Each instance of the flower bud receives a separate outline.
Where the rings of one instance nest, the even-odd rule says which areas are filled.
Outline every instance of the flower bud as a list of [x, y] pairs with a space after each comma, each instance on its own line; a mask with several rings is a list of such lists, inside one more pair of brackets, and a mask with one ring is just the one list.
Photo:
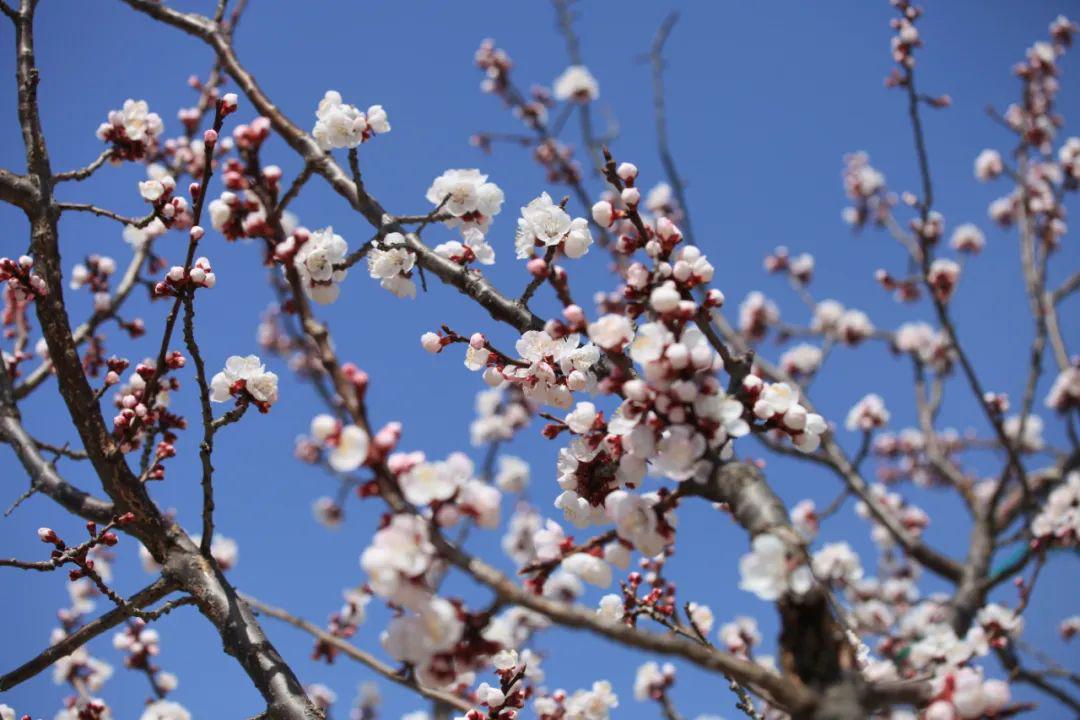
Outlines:
[[434, 354], [439, 353], [443, 347], [440, 336], [433, 332], [425, 332], [421, 338], [422, 347], [428, 352]]

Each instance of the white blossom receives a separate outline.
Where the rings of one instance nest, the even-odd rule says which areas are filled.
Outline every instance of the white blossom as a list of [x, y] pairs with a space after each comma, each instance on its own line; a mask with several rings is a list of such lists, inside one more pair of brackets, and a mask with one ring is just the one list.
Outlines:
[[371, 588], [377, 594], [391, 601], [408, 599], [407, 593], [402, 593], [411, 579], [426, 573], [436, 550], [428, 538], [427, 522], [418, 516], [407, 514], [398, 514], [393, 516], [387, 525], [375, 533], [371, 545], [361, 554], [360, 565], [368, 575]]
[[226, 362], [225, 369], [212, 377], [211, 384], [211, 402], [227, 402], [231, 396], [233, 387], [242, 382], [243, 388], [257, 401], [261, 403], [272, 404], [278, 400], [278, 378], [275, 373], [268, 371], [256, 355], [243, 356], [230, 356]]
[[451, 227], [475, 227], [486, 233], [493, 216], [499, 213], [504, 197], [502, 190], [496, 185], [487, 181], [488, 176], [480, 173], [478, 169], [454, 169], [445, 172], [435, 180], [426, 193], [426, 199], [438, 207], [446, 199], [442, 211], [447, 213], [452, 217], [445, 223]]
[[1000, 175], [1004, 170], [1004, 166], [1003, 161], [999, 152], [992, 149], [983, 149], [976, 158], [974, 165], [974, 173], [976, 178], [983, 182], [990, 180]]
[[707, 445], [706, 439], [690, 425], [679, 424], [671, 425], [664, 429], [657, 444], [657, 455], [654, 459], [654, 466], [657, 471], [674, 480], [682, 481], [690, 478], [697, 469], [698, 460], [704, 455]]
[[454, 453], [445, 462], [422, 462], [415, 465], [398, 479], [406, 499], [415, 505], [427, 505], [434, 501], [447, 500], [452, 497], [465, 482], [472, 476], [473, 464], [467, 457], [460, 453]]
[[380, 241], [374, 243], [367, 257], [369, 273], [372, 278], [379, 279], [382, 287], [388, 290], [398, 297], [415, 297], [416, 291], [415, 283], [408, 277], [415, 265], [415, 255], [408, 249], [403, 234], [390, 232]]
[[976, 621], [992, 636], [1004, 635], [1016, 640], [1022, 633], [1024, 626], [1024, 618], [1008, 608], [995, 603], [990, 603], [980, 609], [976, 616]]
[[311, 134], [323, 151], [339, 148], [354, 148], [374, 135], [389, 132], [390, 128], [385, 111], [381, 105], [370, 106], [366, 114], [354, 106], [344, 103], [338, 91], [328, 90], [319, 104], [316, 113], [317, 120]]
[[886, 425], [890, 418], [890, 414], [886, 408], [883, 400], [879, 395], [871, 393], [863, 397], [852, 407], [847, 416], [845, 426], [849, 431], [868, 431]]
[[1023, 419], [1018, 415], [1014, 415], [1005, 419], [1003, 426], [1006, 436], [1013, 442], [1019, 444], [1021, 451], [1034, 452], [1041, 450], [1044, 446], [1042, 434], [1044, 424], [1041, 418], [1035, 415], [1029, 415]]
[[756, 536], [752, 543], [752, 551], [741, 558], [739, 565], [741, 579], [739, 588], [756, 594], [761, 600], [774, 601], [789, 590], [797, 594], [802, 594], [810, 588], [811, 576], [808, 568], [804, 565], [792, 570], [789, 566], [786, 547], [783, 541], [773, 534], [764, 533]]
[[975, 225], [970, 223], [966, 223], [958, 226], [954, 230], [950, 240], [950, 244], [952, 248], [960, 252], [977, 253], [981, 251], [985, 245], [985, 237], [981, 230]]
[[747, 656], [754, 647], [761, 643], [762, 637], [755, 619], [747, 616], [738, 616], [731, 622], [723, 624], [719, 631], [719, 637], [729, 651], [736, 655]]
[[598, 416], [597, 410], [594, 404], [590, 402], [578, 402], [573, 411], [567, 415], [565, 420], [567, 425], [572, 432], [579, 434], [586, 434], [591, 430]]
[[521, 216], [518, 220], [518, 225], [515, 243], [518, 258], [525, 258], [531, 256], [534, 245], [549, 246], [558, 245], [571, 228], [571, 217], [563, 208], [553, 202], [549, 194], [545, 192], [521, 209]]
[[570, 100], [577, 102], [589, 102], [595, 100], [599, 97], [599, 87], [597, 81], [584, 65], [571, 65], [554, 81], [553, 89], [556, 98], [563, 101]]
[[448, 600], [434, 596], [421, 606], [415, 614], [400, 615], [391, 620], [386, 631], [382, 634], [381, 641], [385, 650], [398, 661], [419, 665], [425, 663], [433, 654], [450, 649], [461, 636], [464, 627], [457, 615], [457, 610]]
[[340, 294], [339, 283], [345, 279], [348, 270], [336, 268], [346, 260], [348, 246], [343, 237], [334, 233], [332, 226], [310, 233], [308, 240], [301, 245], [295, 254], [295, 266], [302, 281], [305, 293], [318, 304], [328, 304], [334, 302]]
[[1074, 366], [1068, 366], [1058, 374], [1046, 396], [1045, 403], [1047, 407], [1064, 413], [1071, 407], [1080, 406], [1080, 367]]
[[499, 457], [495, 481], [496, 485], [505, 492], [521, 492], [529, 485], [530, 471], [529, 464], [517, 456], [503, 455]]
[[612, 690], [611, 683], [605, 680], [594, 682], [590, 690], [577, 690], [565, 700], [565, 707], [566, 711], [565, 720], [608, 720], [610, 716], [610, 710], [618, 707], [618, 698]]
[[485, 234], [476, 227], [470, 226], [462, 229], [462, 241], [452, 240], [437, 245], [434, 249], [435, 253], [453, 261], [463, 264], [473, 260], [484, 265], [492, 265], [495, 261], [495, 253], [491, 245], [487, 243]]
[[353, 424], [344, 426], [340, 429], [328, 458], [328, 462], [333, 469], [339, 472], [349, 472], [355, 470], [366, 461], [369, 451], [370, 439], [365, 429]]
[[602, 559], [587, 553], [575, 553], [564, 560], [562, 566], [565, 571], [574, 575], [586, 582], [601, 588], [606, 588], [611, 584], [612, 574], [610, 566]]
[[634, 335], [632, 326], [628, 318], [619, 314], [608, 314], [601, 317], [589, 325], [588, 332], [590, 339], [600, 347], [606, 350], [617, 351], [633, 339]]
[[623, 599], [620, 595], [614, 594], [606, 594], [600, 599], [598, 608], [596, 614], [603, 620], [607, 622], [614, 623], [623, 619], [625, 613]]
[[658, 500], [655, 494], [640, 495], [617, 489], [605, 498], [605, 509], [609, 518], [615, 523], [618, 536], [634, 545], [644, 556], [651, 557], [661, 553], [668, 541], [658, 530], [659, 520], [653, 507]]
[[689, 618], [697, 629], [704, 635], [708, 635], [712, 630], [714, 623], [714, 615], [710, 607], [706, 605], [690, 602], [687, 606]]
[[662, 667], [656, 661], [650, 661], [639, 666], [635, 674], [634, 691], [634, 698], [639, 701], [644, 701], [655, 699], [654, 695], [658, 690], [662, 690], [669, 683], [669, 679], [675, 675], [674, 665], [667, 663]]
[[140, 717], [140, 720], [191, 720], [191, 715], [181, 704], [167, 700], [158, 700], [147, 706]]
[[859, 557], [846, 542], [827, 544], [814, 554], [812, 562], [813, 571], [816, 578], [824, 582], [835, 582], [843, 584], [852, 584], [863, 576], [863, 571]]
[[141, 100], [126, 99], [120, 110], [111, 111], [108, 116], [108, 122], [100, 125], [96, 133], [99, 139], [110, 140], [114, 138], [114, 133], [118, 130], [122, 131], [122, 138], [135, 143], [144, 143], [148, 144], [154, 142], [163, 131], [163, 124], [160, 117], [155, 113], [149, 111], [148, 102]]

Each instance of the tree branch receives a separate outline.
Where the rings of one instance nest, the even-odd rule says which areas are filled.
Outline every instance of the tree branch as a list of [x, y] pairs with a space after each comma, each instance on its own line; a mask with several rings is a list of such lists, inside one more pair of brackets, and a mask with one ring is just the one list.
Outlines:
[[98, 169], [111, 159], [113, 151], [112, 148], [106, 148], [96, 159], [86, 166], [75, 170], [57, 173], [54, 177], [56, 182], [75, 181], [81, 181], [89, 177]]

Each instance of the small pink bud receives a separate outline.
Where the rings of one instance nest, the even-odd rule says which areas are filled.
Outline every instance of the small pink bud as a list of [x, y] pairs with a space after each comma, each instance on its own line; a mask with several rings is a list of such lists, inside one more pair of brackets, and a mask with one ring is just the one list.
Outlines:
[[221, 102], [223, 110], [230, 113], [236, 111], [238, 107], [238, 97], [236, 93], [230, 93], [225, 94], [221, 99]]
[[585, 322], [585, 316], [581, 307], [577, 305], [570, 305], [564, 308], [563, 313], [564, 317], [570, 322], [574, 324], [579, 324]]
[[541, 277], [545, 275], [547, 271], [547, 263], [541, 258], [534, 258], [529, 260], [526, 267], [529, 273], [536, 277]]
[[211, 145], [217, 142], [218, 137], [218, 133], [214, 129], [210, 128], [205, 130], [203, 136], [204, 144]]
[[470, 338], [469, 343], [472, 348], [477, 349], [481, 349], [485, 346], [486, 342], [485, 336], [478, 332], [473, 334]]
[[725, 300], [724, 294], [718, 289], [709, 289], [706, 294], [706, 302], [709, 307], [719, 307], [723, 305]]
[[392, 451], [400, 440], [402, 427], [400, 423], [396, 422], [390, 422], [376, 433], [374, 440], [375, 446], [384, 454]]

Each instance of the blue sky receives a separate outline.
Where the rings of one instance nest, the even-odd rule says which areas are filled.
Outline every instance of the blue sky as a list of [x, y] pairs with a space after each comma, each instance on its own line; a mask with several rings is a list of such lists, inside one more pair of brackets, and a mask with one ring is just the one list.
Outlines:
[[[653, 135], [648, 67], [637, 62], [661, 19], [674, 7], [683, 14], [668, 48], [671, 143], [687, 184], [696, 237], [717, 269], [716, 283], [729, 298], [729, 318], [748, 291], [762, 288], [779, 302], [787, 320], [806, 322], [805, 310], [781, 280], [764, 275], [760, 259], [779, 244], [817, 256], [814, 293], [865, 310], [880, 328], [927, 316], [926, 305], [898, 306], [872, 280], [876, 267], [902, 268], [901, 249], [878, 232], [853, 236], [842, 222], [841, 157], [865, 149], [896, 190], [916, 188], [916, 168], [902, 94], [882, 87], [889, 68], [890, 8], [885, 0], [824, 3], [632, 2], [581, 2], [578, 25], [585, 61], [601, 83], [600, 111], [618, 118], [617, 157], [637, 163], [646, 188], [662, 178]], [[518, 84], [549, 83], [568, 62], [548, 3], [340, 2], [253, 2], [237, 34], [237, 53], [277, 104], [301, 126], [313, 125], [315, 105], [329, 87], [360, 107], [381, 102], [389, 112], [393, 132], [362, 148], [366, 184], [393, 213], [425, 212], [424, 190], [446, 168], [479, 167], [506, 191], [507, 201], [490, 235], [500, 259], [490, 273], [496, 285], [515, 295], [527, 280], [510, 242], [516, 209], [549, 187], [525, 151], [505, 145], [488, 157], [467, 144], [474, 131], [519, 129], [495, 99], [481, 94], [471, 55], [483, 37], [492, 37], [515, 58]], [[987, 250], [967, 267], [953, 305], [962, 336], [986, 385], [1018, 398], [1032, 330], [1019, 274], [1016, 238], [988, 223], [985, 206], [1008, 188], [978, 185], [972, 178], [972, 160], [983, 147], [1009, 148], [1010, 138], [984, 114], [986, 104], [1004, 108], [1019, 92], [1009, 69], [1058, 13], [1078, 10], [1068, 1], [930, 3], [921, 28], [927, 47], [918, 53], [921, 90], [952, 95], [954, 107], [925, 117], [938, 206], [951, 226], [974, 221], [988, 234]], [[331, 534], [311, 520], [309, 503], [333, 490], [326, 476], [291, 459], [292, 442], [318, 410], [317, 399], [278, 363], [282, 399], [268, 416], [252, 416], [218, 438], [218, 528], [240, 543], [240, 561], [230, 577], [243, 590], [320, 623], [340, 605], [341, 590], [362, 580], [358, 559], [379, 517], [376, 504], [350, 504], [346, 526]], [[175, 134], [175, 111], [194, 102], [185, 78], [210, 67], [209, 50], [175, 30], [155, 24], [120, 3], [43, 3], [38, 22], [42, 113], [55, 169], [82, 166], [100, 151], [93, 130], [126, 97], [145, 98]], [[339, 302], [325, 311], [341, 357], [358, 363], [373, 378], [368, 396], [374, 422], [403, 421], [403, 446], [439, 458], [470, 446], [467, 429], [480, 379], [464, 370], [457, 355], [428, 356], [418, 345], [419, 334], [446, 322], [460, 332], [484, 331], [506, 348], [514, 338], [454, 291], [437, 285], [413, 302], [391, 298], [358, 267], [350, 274]], [[682, 507], [679, 552], [669, 565], [683, 599], [710, 604], [720, 623], [740, 614], [758, 615], [767, 637], [775, 634], [774, 610], [737, 588], [736, 560], [747, 548], [744, 534], [710, 507]], [[161, 621], [162, 667], [181, 676], [175, 697], [200, 718], [248, 717], [263, 709], [259, 697], [204, 620], [187, 607]], [[202, 243], [220, 280], [217, 289], [199, 295], [200, 339], [209, 367], [220, 367], [228, 355], [256, 352], [255, 327], [271, 296], [255, 245], [227, 244], [213, 233]], [[834, 422], [870, 390], [883, 394], [897, 428], [914, 423], [908, 367], [878, 346], [834, 353], [812, 395]], [[62, 575], [6, 572], [0, 578], [0, 669], [9, 670], [43, 648], [66, 593]], [[621, 698], [620, 717], [655, 717], [657, 709], [632, 700], [633, 671], [646, 657], [567, 631], [542, 636], [549, 685], [574, 689], [606, 676]], [[1075, 668], [1078, 652], [1056, 639], [1057, 622], [1077, 611], [1075, 558], [1054, 558], [1028, 611], [1027, 639]], [[326, 682], [339, 693], [339, 719], [369, 671], [343, 660], [332, 666], [310, 662], [310, 638], [268, 619], [265, 628], [304, 682]], [[74, 538], [81, 523], [34, 497], [0, 523], [0, 554], [25, 558], [45, 556], [33, 530], [45, 523]], [[199, 525], [196, 444], [189, 432], [153, 496], [193, 530]], [[141, 168], [125, 165], [58, 192], [61, 199], [94, 202], [134, 216], [144, 211], [135, 186]], [[371, 235], [367, 224], [317, 180], [293, 207], [308, 227], [332, 226], [356, 248]], [[60, 227], [66, 272], [89, 251], [126, 257], [118, 226], [106, 220], [65, 216]], [[24, 165], [16, 120], [11, 29], [0, 22], [0, 78], [0, 165], [20, 171]], [[837, 479], [812, 467], [770, 458], [769, 480], [789, 504], [807, 496], [825, 504], [839, 491]], [[723, 682], [682, 667], [674, 696], [682, 714], [736, 714]], [[911, 494], [933, 519], [927, 538], [956, 557], [966, 550], [967, 525], [955, 500], [933, 492]], [[105, 637], [91, 647], [118, 668], [103, 694], [121, 718], [135, 717], [148, 692], [144, 676], [121, 670], [119, 657]], [[557, 447], [532, 431], [515, 440], [510, 451], [533, 461], [533, 495], [544, 507], [557, 493], [552, 471]], [[68, 439], [67, 417], [50, 382], [23, 408], [30, 431], [55, 443]], [[0, 698], [34, 717], [52, 717], [66, 691], [44, 674]], [[848, 540], [873, 564], [867, 529], [848, 505], [822, 532], [822, 541]], [[951, 381], [943, 420], [959, 428], [987, 429], [965, 386]], [[613, 287], [599, 252], [571, 266], [577, 297]], [[1080, 64], [1074, 54], [1065, 58], [1060, 110], [1070, 121], [1080, 117]], [[118, 548], [117, 588], [130, 593], [148, 582], [126, 537]], [[9, 450], [0, 446], [0, 503], [6, 507], [26, 486]], [[25, 220], [3, 206], [0, 255], [26, 251]], [[385, 718], [424, 706], [409, 694], [383, 682]], [[158, 331], [136, 346], [107, 329], [115, 351], [137, 360], [152, 353]], [[1077, 248], [1067, 240], [1050, 273], [1053, 285], [1079, 264]], [[293, 175], [299, 164], [281, 142], [271, 141], [263, 157]], [[470, 549], [497, 558], [499, 533], [474, 533]], [[194, 381], [187, 370], [176, 407], [195, 414]], [[383, 613], [375, 612], [356, 640], [374, 649]], [[150, 328], [159, 327], [165, 309], [139, 300], [135, 306]], [[68, 462], [61, 467], [73, 483], [98, 490], [86, 469]], [[171, 260], [180, 258], [184, 244], [176, 234], [157, 247]], [[480, 604], [487, 595], [456, 580], [447, 587]], [[1065, 337], [1076, 341], [1075, 298], [1065, 312]], [[84, 317], [89, 305], [85, 296], [68, 299], [74, 317]], [[450, 231], [434, 227], [424, 235], [431, 245], [451, 238]], [[1060, 423], [1048, 417], [1047, 439], [1062, 441]], [[1061, 717], [1061, 709], [1044, 702], [1036, 717]], [[545, 295], [534, 309], [550, 315], [555, 304]], [[182, 7], [211, 13], [213, 4], [203, 0]], [[237, 122], [253, 115], [243, 101]]]

